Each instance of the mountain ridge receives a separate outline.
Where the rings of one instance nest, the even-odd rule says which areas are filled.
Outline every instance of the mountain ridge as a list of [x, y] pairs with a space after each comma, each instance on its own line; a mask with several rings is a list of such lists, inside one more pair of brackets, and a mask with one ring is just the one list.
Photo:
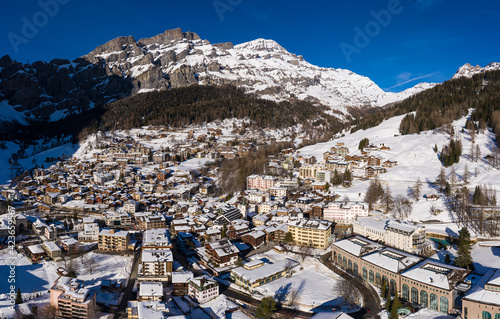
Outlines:
[[97, 47], [87, 54], [72, 61], [63, 59], [25, 64], [14, 61], [7, 55], [0, 59], [0, 108], [6, 115], [1, 117], [0, 122], [17, 121], [21, 123], [36, 121], [55, 121], [134, 94], [187, 86], [194, 84], [209, 85], [232, 85], [242, 88], [246, 93], [277, 102], [296, 99], [325, 105], [331, 109], [330, 113], [342, 119], [350, 118], [349, 110], [353, 108], [380, 107], [401, 101], [417, 93], [434, 87], [436, 83], [421, 83], [399, 93], [385, 92], [369, 78], [355, 73], [350, 70], [320, 67], [309, 63], [300, 55], [290, 53], [276, 41], [261, 38], [235, 45], [231, 42], [211, 44], [208, 40], [203, 40], [195, 33], [178, 28], [165, 31], [149, 38], [136, 39], [132, 36], [117, 37]]

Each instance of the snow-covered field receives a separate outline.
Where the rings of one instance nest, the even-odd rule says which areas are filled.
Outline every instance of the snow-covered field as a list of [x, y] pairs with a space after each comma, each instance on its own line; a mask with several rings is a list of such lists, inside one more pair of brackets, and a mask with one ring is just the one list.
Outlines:
[[343, 303], [343, 299], [337, 295], [335, 288], [340, 277], [315, 258], [307, 257], [303, 260], [301, 256], [291, 253], [284, 253], [280, 254], [272, 250], [267, 252], [251, 256], [253, 260], [260, 259], [272, 262], [276, 262], [285, 258], [291, 258], [301, 263], [293, 268], [294, 274], [290, 277], [284, 277], [270, 282], [255, 289], [261, 296], [271, 296], [285, 304], [289, 304], [293, 295], [298, 291], [294, 304], [301, 310], [309, 311], [315, 308], [320, 309], [323, 307], [329, 308], [334, 307], [340, 307]]

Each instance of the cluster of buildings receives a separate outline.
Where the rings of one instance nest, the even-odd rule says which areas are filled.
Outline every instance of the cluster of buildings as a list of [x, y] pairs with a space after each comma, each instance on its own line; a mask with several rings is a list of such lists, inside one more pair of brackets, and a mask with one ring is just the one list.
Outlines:
[[332, 261], [345, 270], [379, 288], [387, 287], [392, 295], [396, 294], [403, 300], [422, 307], [446, 313], [462, 314], [462, 318], [500, 318], [500, 270], [490, 270], [483, 276], [477, 275], [480, 279], [474, 283], [470, 280], [470, 270], [443, 263], [436, 260], [412, 254], [402, 250], [389, 247], [360, 236], [355, 236], [332, 243]]

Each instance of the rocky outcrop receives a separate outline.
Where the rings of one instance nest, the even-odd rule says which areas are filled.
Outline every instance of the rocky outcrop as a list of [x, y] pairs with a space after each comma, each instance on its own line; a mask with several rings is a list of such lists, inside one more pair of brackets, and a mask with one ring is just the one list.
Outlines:
[[150, 38], [144, 38], [139, 40], [138, 42], [145, 45], [158, 44], [167, 44], [174, 40], [180, 40], [185, 39], [189, 41], [200, 40], [199, 36], [195, 33], [189, 32], [183, 32], [181, 28], [176, 28], [178, 29], [167, 30], [163, 33], [157, 35]]

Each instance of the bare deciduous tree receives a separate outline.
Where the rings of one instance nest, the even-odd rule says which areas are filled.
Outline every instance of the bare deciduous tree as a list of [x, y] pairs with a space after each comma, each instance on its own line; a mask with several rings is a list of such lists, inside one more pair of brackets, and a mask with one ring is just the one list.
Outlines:
[[402, 219], [407, 218], [410, 214], [412, 210], [412, 205], [410, 201], [405, 196], [401, 195], [397, 195], [395, 199], [394, 200], [394, 209], [393, 213], [394, 217], [398, 219]]
[[340, 278], [334, 287], [334, 291], [340, 296], [344, 299], [345, 304], [349, 306], [350, 307], [352, 307], [360, 303], [361, 299], [361, 294], [353, 283], [343, 278]]

